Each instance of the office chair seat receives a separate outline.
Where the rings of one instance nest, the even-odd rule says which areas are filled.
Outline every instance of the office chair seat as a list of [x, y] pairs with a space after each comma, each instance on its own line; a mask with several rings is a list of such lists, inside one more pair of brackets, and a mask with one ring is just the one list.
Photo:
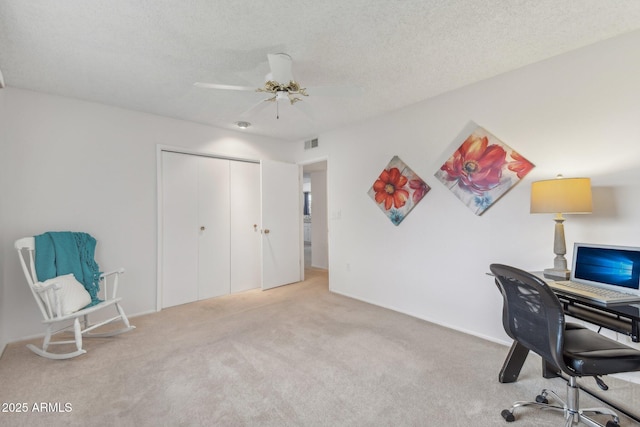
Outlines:
[[[599, 376], [624, 372], [640, 371], [640, 351], [608, 338], [582, 326], [572, 323], [566, 323], [562, 306], [553, 292], [545, 282], [530, 273], [509, 266], [498, 264], [491, 264], [490, 269], [495, 276], [495, 282], [503, 297], [503, 326], [509, 336], [527, 349], [536, 353], [562, 373], [568, 375], [567, 394], [567, 402], [563, 401], [555, 392], [545, 389], [531, 402], [515, 402], [510, 409], [503, 410], [501, 414], [506, 421], [510, 422], [515, 420], [514, 412], [517, 407], [531, 406], [563, 412], [566, 427], [574, 423], [581, 422], [592, 427], [605, 427], [586, 414], [608, 415], [612, 418], [607, 422], [606, 427], [619, 427], [619, 416], [608, 407], [579, 409], [579, 389], [576, 378], [586, 376]], [[550, 404], [548, 398], [551, 394], [560, 404]]]

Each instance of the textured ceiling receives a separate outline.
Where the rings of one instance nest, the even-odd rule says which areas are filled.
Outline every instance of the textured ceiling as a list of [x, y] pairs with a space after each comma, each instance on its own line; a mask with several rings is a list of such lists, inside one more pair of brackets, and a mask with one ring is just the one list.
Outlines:
[[[640, 0], [429, 0], [409, 1], [371, 0], [268, 0], [0, 0], [0, 68], [7, 86], [45, 92], [232, 129], [234, 122], [243, 119], [253, 123], [248, 132], [294, 141], [310, 138], [342, 125], [374, 117], [460, 87], [538, 61], [640, 28]], [[286, 51], [293, 59], [293, 74], [303, 87], [354, 85], [364, 90], [358, 97], [310, 96], [303, 100], [313, 119], [296, 107], [282, 103], [278, 120], [274, 103], [244, 118], [241, 113], [268, 96], [260, 93], [201, 89], [193, 86], [195, 81], [261, 87], [269, 70], [266, 54]]]

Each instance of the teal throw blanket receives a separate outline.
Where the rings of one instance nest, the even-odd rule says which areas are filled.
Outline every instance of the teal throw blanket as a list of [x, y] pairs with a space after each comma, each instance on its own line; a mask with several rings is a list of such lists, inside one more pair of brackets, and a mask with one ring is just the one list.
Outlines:
[[48, 232], [41, 235], [35, 236], [35, 267], [38, 280], [42, 282], [48, 279], [67, 274], [72, 273], [78, 281], [82, 283], [92, 298], [91, 306], [103, 301], [98, 298], [100, 270], [94, 258], [96, 241], [90, 234], [79, 232]]

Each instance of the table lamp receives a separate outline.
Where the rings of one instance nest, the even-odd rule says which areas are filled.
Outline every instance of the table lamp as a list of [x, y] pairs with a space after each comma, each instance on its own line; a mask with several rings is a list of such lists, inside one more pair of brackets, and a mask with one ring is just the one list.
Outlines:
[[530, 209], [530, 213], [555, 213], [554, 257], [554, 268], [544, 269], [544, 277], [559, 280], [567, 280], [570, 276], [570, 270], [567, 269], [566, 248], [562, 214], [584, 214], [592, 212], [592, 199], [590, 178], [564, 178], [559, 174], [556, 179], [537, 181], [532, 183]]

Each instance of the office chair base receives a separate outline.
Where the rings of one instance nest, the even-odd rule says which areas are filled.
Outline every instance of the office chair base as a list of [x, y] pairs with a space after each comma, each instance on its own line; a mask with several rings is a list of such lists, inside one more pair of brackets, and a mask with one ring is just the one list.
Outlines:
[[[565, 420], [565, 427], [569, 427], [575, 423], [582, 423], [592, 427], [620, 427], [619, 418], [615, 412], [607, 408], [602, 407], [579, 409], [578, 402], [578, 396], [579, 388], [575, 377], [569, 377], [567, 388], [568, 403], [564, 402], [554, 391], [545, 389], [536, 397], [536, 401], [523, 401], [515, 402], [511, 408], [503, 410], [501, 414], [505, 421], [510, 422], [515, 421], [515, 417], [514, 412], [516, 408], [528, 406], [534, 406], [540, 409], [557, 411], [563, 413]], [[607, 415], [613, 418], [604, 425], [587, 416], [587, 414], [598, 415]], [[561, 405], [556, 405], [550, 404], [548, 399], [549, 395], [553, 396], [554, 400], [558, 401]]]

